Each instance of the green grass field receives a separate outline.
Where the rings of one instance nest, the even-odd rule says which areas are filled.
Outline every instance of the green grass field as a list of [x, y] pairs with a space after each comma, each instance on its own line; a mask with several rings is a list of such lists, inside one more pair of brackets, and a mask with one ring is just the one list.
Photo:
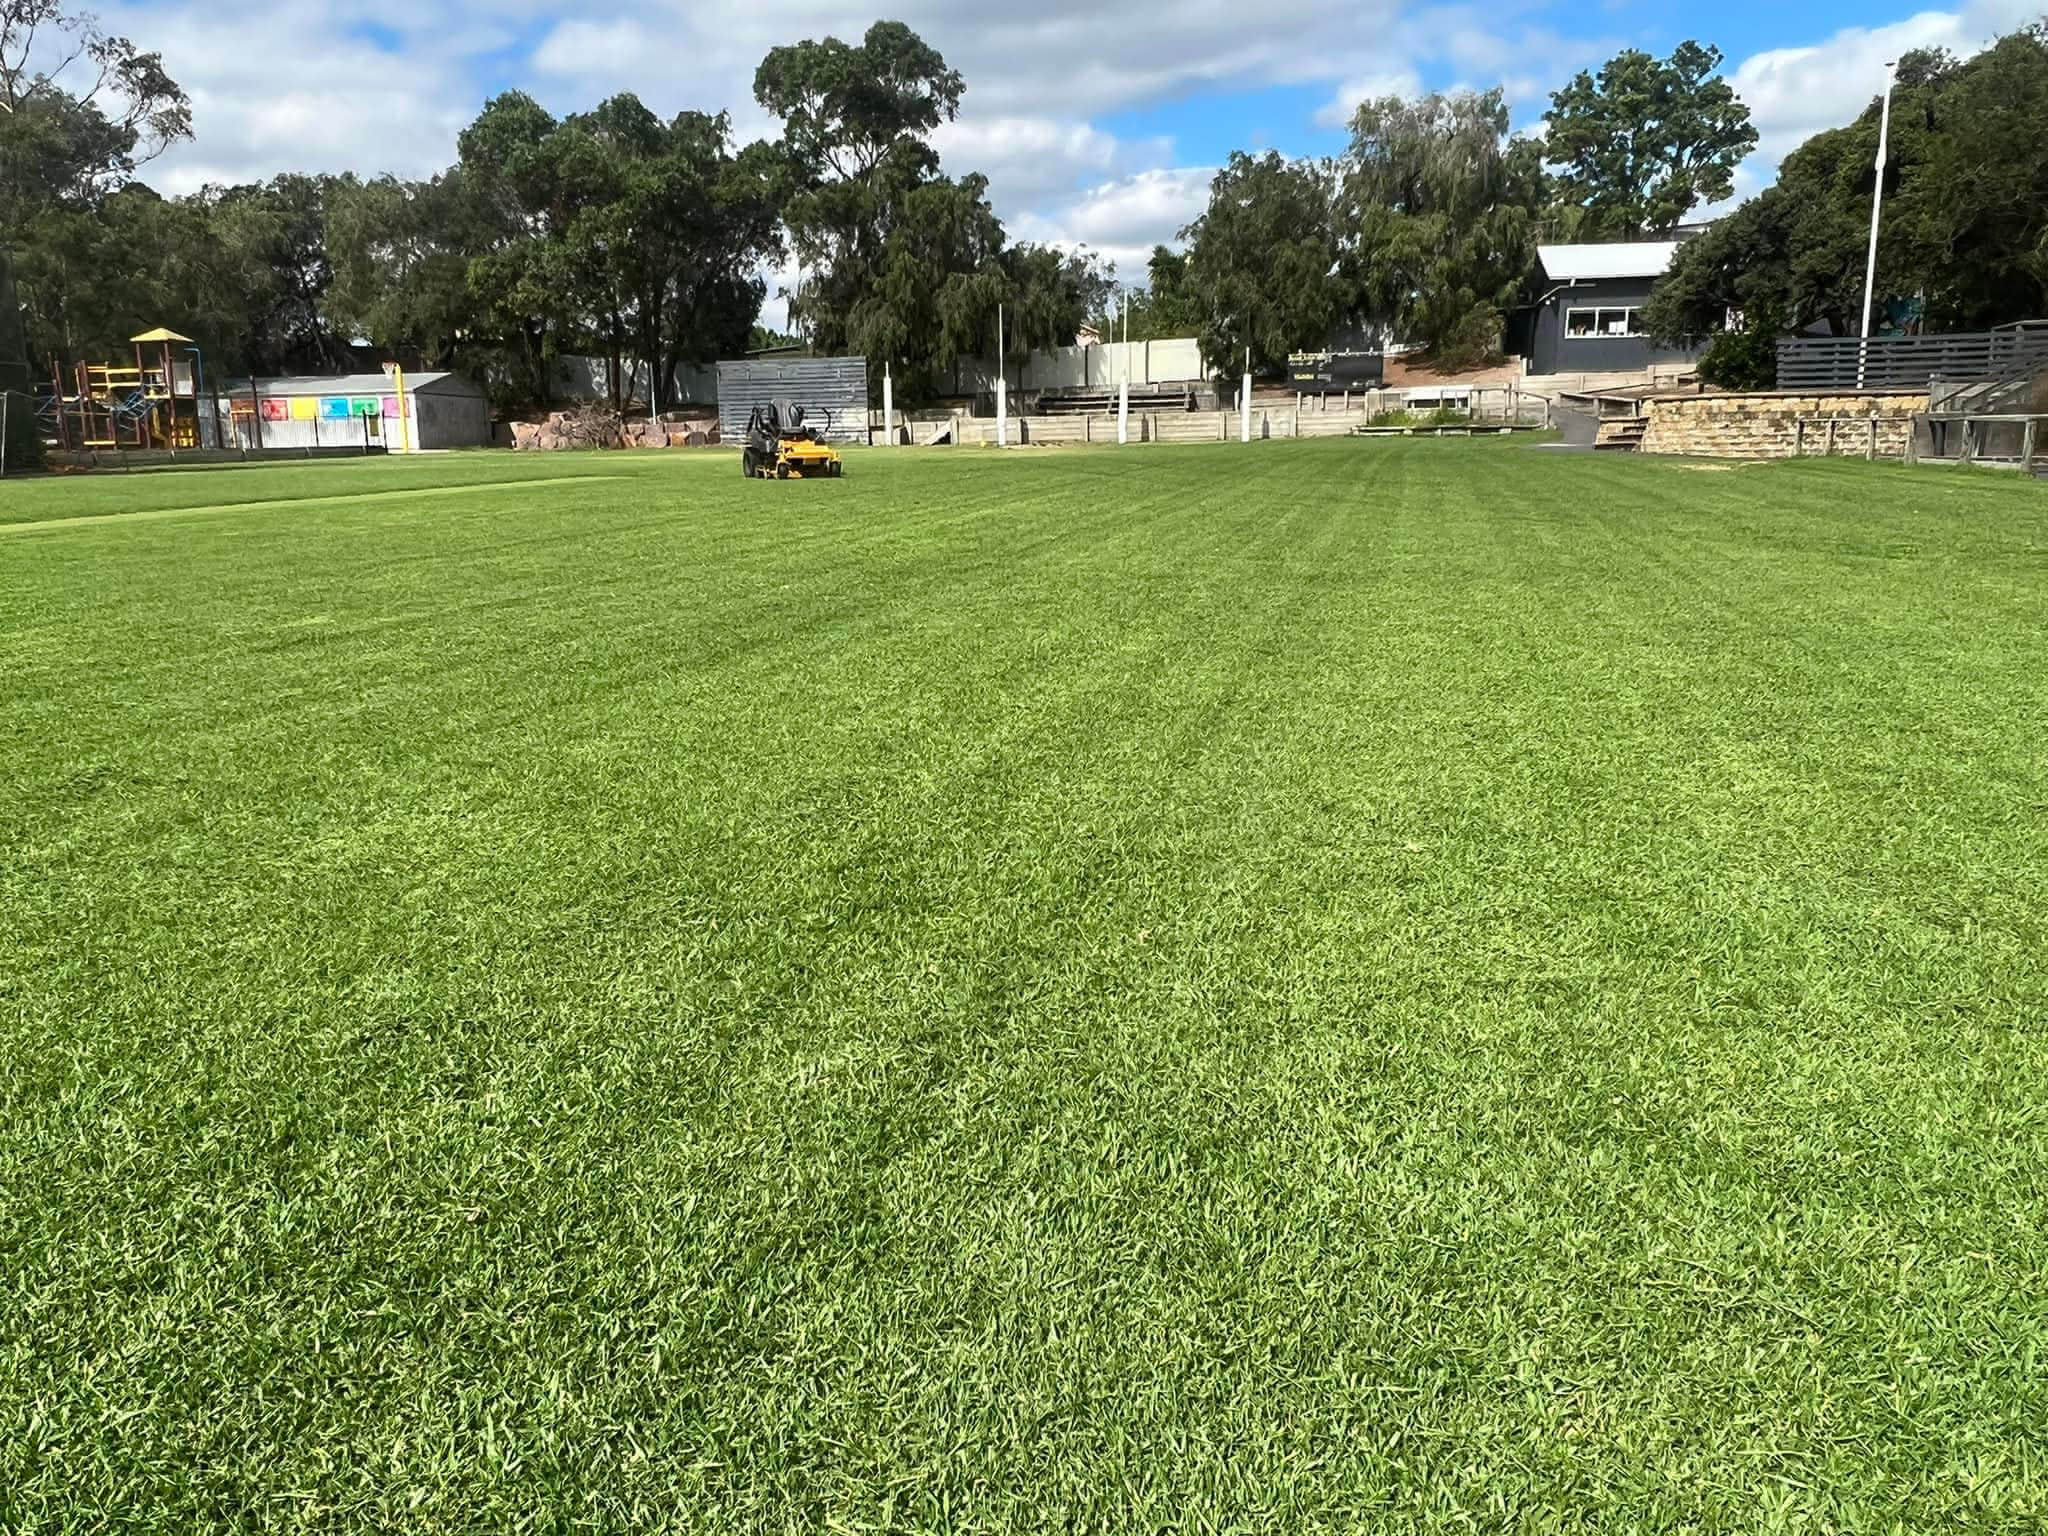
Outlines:
[[2048, 1511], [2048, 486], [1835, 461], [1725, 470], [1474, 443], [1334, 442], [1151, 450], [859, 454], [843, 483], [743, 484], [730, 456], [464, 457], [7, 484], [0, 507], [0, 1529], [474, 1531], [2031, 1531]]

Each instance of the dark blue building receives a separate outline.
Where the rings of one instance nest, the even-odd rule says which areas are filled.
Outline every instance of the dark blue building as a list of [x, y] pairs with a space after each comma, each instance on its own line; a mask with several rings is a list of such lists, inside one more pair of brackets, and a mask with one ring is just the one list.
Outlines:
[[1665, 273], [1680, 242], [1675, 240], [1598, 244], [1547, 245], [1539, 247], [1540, 297], [1516, 315], [1515, 345], [1527, 361], [1530, 375], [1626, 372], [1644, 370], [1658, 364], [1681, 364], [1696, 360], [1702, 348], [1670, 347], [1654, 344], [1643, 328], [1642, 310], [1656, 281]]

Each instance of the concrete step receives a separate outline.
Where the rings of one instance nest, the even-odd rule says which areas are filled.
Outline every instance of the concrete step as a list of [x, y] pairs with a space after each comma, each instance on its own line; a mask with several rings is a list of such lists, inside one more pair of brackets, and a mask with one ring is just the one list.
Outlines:
[[1639, 452], [1648, 426], [1648, 419], [1641, 417], [1601, 420], [1593, 444], [1596, 450], [1619, 452]]

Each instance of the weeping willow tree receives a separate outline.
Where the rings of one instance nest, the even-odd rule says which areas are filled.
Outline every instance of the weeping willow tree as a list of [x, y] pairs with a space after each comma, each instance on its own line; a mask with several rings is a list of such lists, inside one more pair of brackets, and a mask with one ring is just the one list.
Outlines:
[[1426, 348], [1444, 364], [1461, 365], [1478, 361], [1498, 347], [1505, 312], [1517, 302], [1532, 270], [1545, 185], [1540, 143], [1508, 134], [1508, 113], [1502, 91], [1433, 93], [1411, 101], [1393, 97], [1364, 102], [1351, 120], [1352, 141], [1344, 166], [1337, 221], [1340, 262], [1363, 316]]

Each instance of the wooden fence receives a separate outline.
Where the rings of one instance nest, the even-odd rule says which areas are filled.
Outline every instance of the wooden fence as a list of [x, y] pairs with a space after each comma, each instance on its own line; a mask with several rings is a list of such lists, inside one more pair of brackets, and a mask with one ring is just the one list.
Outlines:
[[1777, 343], [1777, 387], [1782, 390], [1920, 390], [1936, 380], [1977, 380], [2015, 376], [2032, 366], [2048, 367], [2048, 327], [2033, 322], [1982, 332], [1932, 336], [1886, 336], [1863, 338], [1790, 338]]

